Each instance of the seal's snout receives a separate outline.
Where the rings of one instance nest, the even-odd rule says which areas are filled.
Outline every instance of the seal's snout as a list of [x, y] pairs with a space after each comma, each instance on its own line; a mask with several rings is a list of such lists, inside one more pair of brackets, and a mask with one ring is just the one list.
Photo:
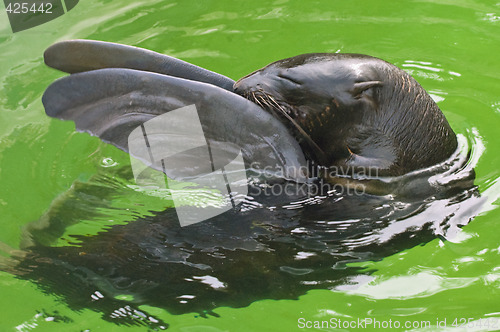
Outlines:
[[239, 95], [244, 95], [245, 93], [248, 89], [247, 85], [241, 79], [234, 83], [233, 88], [233, 92]]
[[238, 94], [244, 96], [248, 95], [249, 93], [258, 91], [263, 89], [263, 83], [262, 83], [260, 75], [255, 75], [255, 73], [246, 76], [238, 80], [233, 86], [233, 91]]

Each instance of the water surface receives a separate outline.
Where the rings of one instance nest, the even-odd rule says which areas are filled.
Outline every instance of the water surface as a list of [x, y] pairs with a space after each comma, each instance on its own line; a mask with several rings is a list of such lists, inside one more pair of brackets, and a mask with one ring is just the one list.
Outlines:
[[[347, 52], [368, 54], [388, 60], [412, 74], [435, 99], [456, 132], [464, 137], [472, 150], [470, 161], [476, 172], [475, 184], [482, 204], [463, 205], [461, 201], [474, 202], [466, 197], [433, 205], [420, 215], [410, 218], [420, 225], [447, 217], [466, 227], [455, 227], [453, 234], [422, 239], [391, 248], [371, 261], [369, 256], [341, 265], [314, 265], [317, 241], [308, 242], [303, 230], [292, 223], [297, 218], [319, 220], [320, 210], [310, 208], [308, 214], [286, 209], [265, 215], [274, 220], [290, 220], [296, 246], [283, 252], [295, 265], [262, 279], [262, 273], [255, 274], [257, 280], [276, 280], [275, 284], [252, 283], [252, 275], [246, 275], [250, 261], [237, 269], [227, 269], [225, 276], [236, 270], [249, 280], [240, 298], [224, 298], [217, 280], [206, 277], [183, 282], [195, 288], [176, 288], [169, 301], [156, 303], [153, 296], [145, 296], [143, 284], [135, 294], [124, 281], [122, 294], [102, 282], [105, 278], [66, 278], [64, 273], [83, 276], [63, 263], [54, 265], [54, 273], [42, 258], [36, 263], [49, 269], [45, 275], [54, 279], [18, 278], [7, 272], [0, 273], [2, 330], [99, 330], [146, 329], [141, 325], [124, 326], [146, 321], [153, 329], [168, 325], [172, 330], [196, 326], [235, 330], [244, 326], [250, 330], [297, 328], [299, 319], [313, 320], [372, 318], [380, 320], [431, 321], [437, 331], [437, 320], [447, 319], [448, 326], [459, 325], [461, 318], [473, 318], [476, 330], [496, 330], [482, 325], [480, 319], [499, 317], [498, 297], [499, 277], [497, 209], [499, 165], [497, 126], [500, 114], [500, 101], [498, 96], [499, 4], [492, 3], [435, 1], [367, 2], [316, 1], [234, 2], [208, 1], [197, 3], [161, 1], [91, 1], [81, 3], [66, 15], [47, 24], [16, 34], [10, 32], [4, 12], [0, 24], [0, 118], [0, 206], [3, 223], [0, 241], [3, 257], [24, 255], [15, 251], [37, 240], [51, 253], [39, 257], [79, 253], [90, 245], [109, 243], [109, 234], [120, 234], [120, 229], [133, 229], [138, 220], [151, 221], [171, 204], [166, 200], [139, 192], [131, 186], [127, 155], [85, 134], [75, 133], [73, 124], [50, 119], [45, 116], [40, 98], [47, 85], [62, 74], [44, 67], [42, 59], [43, 50], [58, 40], [77, 38], [98, 39], [143, 47], [180, 58], [236, 79], [272, 61], [306, 52]], [[64, 215], [63, 234], [41, 231], [30, 240], [27, 229], [49, 213], [58, 202], [63, 202], [73, 216]], [[112, 257], [127, 257], [135, 253], [158, 249], [157, 242], [170, 235], [160, 232], [148, 238], [139, 251], [129, 247]], [[129, 270], [123, 262], [116, 261], [122, 275], [132, 274], [140, 264]], [[266, 267], [289, 266], [269, 259], [277, 256], [267, 255]], [[357, 220], [345, 219], [336, 229], [347, 228]], [[138, 232], [129, 242], [139, 246], [142, 233]], [[319, 285], [301, 284], [296, 280], [325, 281]], [[70, 287], [72, 282], [81, 287], [82, 280], [91, 280], [87, 288]], [[332, 218], [316, 225], [332, 225], [340, 218]], [[197, 288], [207, 297], [190, 297]], [[153, 260], [145, 258], [143, 267], [150, 267]], [[253, 298], [248, 296], [251, 286], [255, 289]], [[284, 285], [303, 285], [288, 290]], [[312, 266], [318, 273], [307, 273]], [[259, 225], [265, 231], [269, 225]]]

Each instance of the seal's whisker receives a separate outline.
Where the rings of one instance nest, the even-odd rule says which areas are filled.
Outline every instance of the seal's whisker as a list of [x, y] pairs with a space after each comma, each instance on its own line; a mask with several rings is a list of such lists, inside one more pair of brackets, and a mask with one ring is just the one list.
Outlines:
[[261, 101], [255, 93], [256, 92], [250, 92], [251, 95], [248, 96], [249, 98], [250, 99], [257, 103], [259, 106], [264, 107], [264, 106]]
[[[275, 112], [277, 111], [283, 116], [297, 129], [299, 133], [306, 142], [312, 147], [315, 152], [316, 156], [321, 163], [326, 162], [326, 155], [322, 149], [315, 143], [309, 134], [307, 134], [300, 124], [295, 121], [290, 114], [290, 110], [286, 108], [276, 100], [273, 96], [263, 93], [256, 95], [253, 91], [252, 93], [257, 100], [261, 100], [263, 103], [269, 107], [269, 109]], [[259, 105], [263, 105], [258, 101]]]

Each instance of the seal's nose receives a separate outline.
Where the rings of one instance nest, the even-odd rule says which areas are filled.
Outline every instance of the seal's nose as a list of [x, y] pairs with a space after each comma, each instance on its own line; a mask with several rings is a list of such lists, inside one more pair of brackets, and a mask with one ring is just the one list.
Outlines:
[[256, 82], [255, 78], [246, 76], [242, 78], [233, 84], [233, 92], [240, 95], [244, 95], [250, 91], [252, 90], [259, 89], [261, 85], [260, 83]]
[[262, 70], [257, 70], [241, 78], [236, 82], [234, 83], [233, 88], [234, 92], [240, 95], [244, 95], [250, 91], [256, 91], [262, 89], [263, 85], [263, 81], [265, 80], [265, 75], [263, 75]]
[[243, 89], [244, 84], [240, 83], [243, 81], [241, 79], [234, 83], [233, 88], [233, 92], [237, 94], [242, 95], [243, 93], [244, 87]]

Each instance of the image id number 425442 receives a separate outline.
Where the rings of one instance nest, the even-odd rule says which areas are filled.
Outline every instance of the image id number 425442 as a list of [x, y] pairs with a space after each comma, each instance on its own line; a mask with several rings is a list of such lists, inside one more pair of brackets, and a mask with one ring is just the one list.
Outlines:
[[32, 3], [18, 2], [7, 3], [6, 12], [10, 14], [25, 14], [30, 13], [37, 14], [35, 13], [46, 14], [52, 14], [52, 10], [53, 6], [51, 2], [43, 3], [38, 3], [40, 4], [35, 3], [31, 4]]

